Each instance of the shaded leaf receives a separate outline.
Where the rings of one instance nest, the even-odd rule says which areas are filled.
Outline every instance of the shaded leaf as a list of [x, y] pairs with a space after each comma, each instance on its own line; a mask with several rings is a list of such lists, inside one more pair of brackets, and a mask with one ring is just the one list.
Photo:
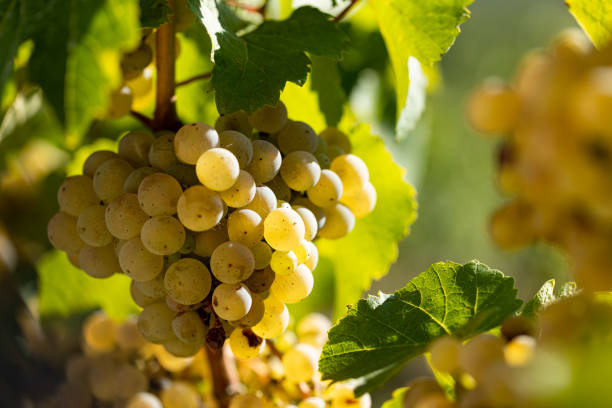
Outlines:
[[169, 21], [169, 16], [172, 15], [172, 11], [168, 4], [168, 0], [139, 0], [140, 14], [140, 23], [143, 28], [156, 28]]
[[18, 0], [0, 0], [0, 94], [2, 94], [5, 85], [13, 70], [13, 62], [19, 46], [23, 39], [25, 19], [25, 3]]
[[599, 48], [603, 47], [612, 40], [612, 3], [608, 0], [566, 0], [566, 3], [569, 7], [570, 12], [591, 39], [595, 46]]
[[573, 296], [577, 293], [577, 285], [573, 282], [567, 282], [560, 288], [556, 296], [554, 292], [555, 286], [555, 279], [550, 279], [544, 283], [540, 289], [536, 293], [533, 298], [526, 302], [521, 312], [521, 315], [530, 318], [535, 318], [540, 311], [555, 302], [561, 299]]
[[319, 108], [324, 115], [328, 126], [336, 126], [342, 117], [346, 96], [341, 85], [341, 79], [338, 67], [337, 61], [327, 57], [311, 56], [312, 68], [311, 87], [318, 94]]

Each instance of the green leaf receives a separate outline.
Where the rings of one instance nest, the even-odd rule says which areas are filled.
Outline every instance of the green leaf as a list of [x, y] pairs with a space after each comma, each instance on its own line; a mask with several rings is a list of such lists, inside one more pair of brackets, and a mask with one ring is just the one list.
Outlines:
[[140, 14], [140, 23], [143, 28], [156, 28], [169, 21], [169, 17], [172, 13], [172, 11], [168, 4], [168, 0], [139, 0]]
[[341, 50], [346, 46], [347, 36], [330, 20], [329, 16], [312, 7], [302, 7], [296, 10], [289, 19], [282, 21], [266, 21], [254, 30], [242, 36], [236, 35], [229, 27], [229, 15], [217, 0], [189, 0], [191, 8], [207, 29], [212, 42], [215, 62], [211, 83], [215, 91], [217, 108], [222, 113], [244, 110], [251, 112], [265, 105], [275, 105], [279, 99], [280, 92], [288, 81], [303, 85], [308, 74], [310, 61], [305, 52], [337, 59], [341, 58]]
[[521, 312], [521, 315], [530, 318], [535, 318], [539, 312], [551, 304], [561, 299], [573, 296], [577, 293], [577, 285], [573, 282], [566, 282], [559, 290], [558, 296], [554, 294], [555, 282], [553, 278], [544, 283], [540, 289], [536, 293], [533, 298], [526, 302]]
[[404, 408], [404, 400], [406, 393], [409, 389], [408, 387], [405, 387], [394, 390], [392, 394], [392, 399], [388, 400], [389, 401], [384, 402], [381, 408]]
[[468, 338], [496, 327], [509, 315], [515, 312], [523, 302], [515, 297], [514, 279], [475, 261], [463, 265], [447, 262], [434, 264], [409, 282], [406, 287], [391, 295], [381, 294], [360, 300], [355, 307], [350, 308], [346, 317], [342, 319], [330, 330], [328, 343], [324, 346], [319, 364], [323, 379], [338, 381], [354, 378], [359, 384], [355, 391], [359, 394], [380, 386], [401, 369], [406, 362], [425, 352], [432, 341], [444, 335], [452, 335], [462, 338]]
[[459, 25], [466, 21], [469, 16], [469, 12], [466, 7], [474, 0], [379, 0], [369, 2], [375, 12], [379, 27], [382, 34], [391, 59], [396, 78], [397, 112], [404, 126], [410, 126], [411, 116], [415, 113], [410, 105], [404, 113], [404, 107], [412, 103], [412, 99], [408, 99], [409, 93], [410, 76], [409, 72], [412, 68], [409, 63], [410, 57], [415, 57], [424, 68], [430, 67], [442, 57], [450, 48], [459, 32]]
[[33, 33], [35, 47], [29, 63], [31, 78], [42, 87], [46, 97], [55, 110], [60, 121], [65, 126], [68, 146], [76, 144], [84, 133], [94, 117], [103, 113], [107, 107], [111, 90], [119, 85], [121, 78], [119, 63], [122, 51], [135, 47], [139, 39], [138, 6], [136, 0], [102, 0], [93, 2], [86, 0], [52, 0], [48, 1], [38, 0], [45, 20], [52, 24], [45, 24]]
[[579, 24], [588, 35], [597, 48], [601, 48], [608, 44], [612, 39], [612, 3], [608, 0], [566, 0], [566, 4], [568, 5], [570, 12], [575, 18]]
[[13, 70], [13, 62], [19, 46], [23, 39], [25, 18], [25, 3], [18, 0], [0, 0], [0, 94], [2, 94], [5, 85]]
[[318, 94], [319, 108], [324, 115], [328, 126], [336, 126], [342, 117], [346, 96], [341, 85], [341, 79], [338, 67], [337, 61], [327, 57], [311, 56], [312, 66], [311, 87]]
[[37, 268], [39, 273], [39, 309], [42, 317], [65, 316], [98, 308], [102, 308], [112, 318], [121, 319], [128, 315], [137, 313], [139, 309], [132, 300], [129, 294], [130, 279], [124, 275], [116, 275], [106, 279], [96, 279], [89, 276], [84, 272], [70, 264], [65, 253], [54, 250], [45, 254], [40, 261]]

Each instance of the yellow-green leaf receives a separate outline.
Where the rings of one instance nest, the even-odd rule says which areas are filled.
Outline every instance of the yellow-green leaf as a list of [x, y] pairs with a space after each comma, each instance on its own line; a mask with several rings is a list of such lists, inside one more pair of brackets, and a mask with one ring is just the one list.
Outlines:
[[608, 0], [565, 0], [571, 13], [591, 39], [595, 46], [599, 48], [604, 46], [612, 40], [612, 2]]

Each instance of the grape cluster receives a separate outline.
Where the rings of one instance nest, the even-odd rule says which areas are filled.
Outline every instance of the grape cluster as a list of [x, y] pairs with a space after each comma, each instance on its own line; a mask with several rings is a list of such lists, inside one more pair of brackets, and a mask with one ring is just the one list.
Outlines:
[[69, 177], [58, 190], [59, 211], [48, 223], [48, 238], [56, 248], [66, 252], [71, 262], [94, 278], [106, 278], [116, 273], [123, 273], [132, 279], [131, 296], [143, 310], [139, 317], [139, 328], [148, 341], [161, 344], [178, 356], [194, 355], [204, 343], [219, 349], [227, 336], [235, 346], [241, 342], [250, 349], [238, 353], [258, 353], [266, 339], [278, 336], [287, 328], [289, 317], [286, 304], [297, 303], [309, 295], [314, 283], [312, 272], [318, 263], [318, 251], [312, 240], [318, 237], [337, 240], [354, 228], [355, 219], [367, 215], [375, 206], [376, 194], [364, 161], [350, 153], [351, 145], [346, 135], [331, 127], [318, 135], [306, 123], [288, 120], [285, 106], [281, 103], [274, 107], [265, 107], [250, 115], [240, 112], [219, 117], [215, 127], [202, 123], [186, 124], [175, 133], [164, 131], [154, 135], [145, 131], [129, 132], [119, 140], [118, 153], [97, 150], [84, 162], [82, 175]]
[[492, 218], [491, 231], [495, 240], [504, 248], [517, 248], [539, 239], [555, 244], [569, 254], [579, 282], [585, 289], [612, 289], [612, 275], [607, 271], [612, 258], [612, 143], [612, 45], [597, 52], [580, 31], [570, 31], [561, 35], [548, 50], [531, 53], [525, 59], [513, 83], [509, 85], [496, 81], [488, 81], [474, 91], [468, 106], [468, 117], [475, 128], [486, 133], [503, 134], [503, 140], [499, 155], [499, 185], [504, 192], [514, 196], [513, 200], [495, 212]]

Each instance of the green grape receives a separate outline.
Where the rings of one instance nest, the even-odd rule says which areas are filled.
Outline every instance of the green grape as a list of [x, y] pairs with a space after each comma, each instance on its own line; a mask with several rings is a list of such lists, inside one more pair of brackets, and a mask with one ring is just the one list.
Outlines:
[[518, 120], [520, 105], [517, 95], [514, 91], [501, 83], [501, 81], [494, 79], [489, 79], [487, 82], [473, 92], [468, 102], [467, 111], [468, 119], [473, 127], [482, 132], [487, 133], [504, 133], [512, 130], [515, 126]]
[[288, 118], [287, 110], [284, 104], [280, 101], [274, 106], [267, 105], [261, 108], [249, 115], [249, 122], [254, 128], [260, 131], [272, 134], [280, 131], [284, 127], [287, 122]]
[[263, 140], [256, 140], [252, 142], [253, 152], [253, 156], [250, 164], [248, 165], [247, 170], [253, 177], [256, 183], [260, 184], [271, 181], [278, 173], [281, 167], [282, 159], [280, 151], [271, 143]]
[[335, 206], [326, 208], [325, 211], [325, 218], [326, 220], [324, 226], [320, 229], [318, 233], [320, 237], [328, 239], [337, 239], [342, 237], [351, 232], [355, 224], [355, 218], [351, 211], [348, 208], [341, 204], [336, 204]]
[[79, 251], [79, 265], [89, 276], [96, 278], [106, 278], [111, 276], [116, 273], [120, 273], [121, 269], [114, 251], [113, 244], [102, 247], [94, 247], [86, 245]]
[[304, 264], [300, 264], [295, 269], [295, 270], [287, 274], [277, 274], [275, 279], [270, 288], [272, 294], [284, 303], [291, 304], [297, 303], [307, 297], [312, 290], [314, 283], [312, 272]]
[[294, 251], [296, 253], [298, 264], [302, 263], [306, 265], [311, 271], [314, 271], [318, 263], [318, 251], [316, 246], [313, 242], [304, 240], [300, 244]]
[[193, 123], [185, 125], [178, 130], [173, 141], [175, 154], [180, 161], [191, 165], [195, 165], [202, 154], [208, 150], [219, 146], [219, 135], [215, 129], [204, 123]]
[[262, 400], [254, 395], [250, 394], [245, 394], [241, 395], [237, 395], [232, 398], [229, 403], [229, 408], [263, 408], [264, 406]]
[[101, 205], [93, 205], [78, 215], [77, 224], [77, 230], [81, 239], [88, 245], [97, 247], [106, 246], [112, 243], [113, 238], [106, 226], [105, 221], [105, 207]]
[[343, 194], [339, 201], [349, 208], [356, 218], [361, 218], [372, 212], [376, 204], [377, 194], [373, 185], [369, 182], [367, 182], [362, 190], [352, 194]]
[[238, 161], [231, 151], [223, 148], [213, 148], [206, 151], [201, 155], [196, 164], [196, 173], [199, 180], [203, 185], [212, 190], [217, 191], [224, 191], [232, 187], [237, 180], [240, 173], [240, 169]]
[[141, 371], [127, 363], [124, 363], [117, 367], [115, 374], [115, 380], [118, 386], [117, 389], [117, 396], [120, 398], [126, 399], [139, 392], [145, 391], [148, 386], [148, 379]]
[[248, 279], [245, 280], [244, 283], [249, 289], [251, 291], [255, 293], [264, 293], [269, 290], [270, 287], [275, 278], [275, 274], [269, 266], [259, 270], [255, 270]]
[[208, 268], [201, 262], [195, 259], [189, 258], [183, 258], [169, 266], [166, 272], [164, 280], [165, 287], [169, 296], [178, 303], [189, 305], [199, 303], [207, 296], [210, 291], [212, 283], [212, 279]]
[[116, 335], [116, 342], [120, 349], [124, 351], [136, 351], [145, 345], [145, 341], [138, 329], [137, 320], [134, 316], [131, 316], [117, 326]]
[[203, 257], [210, 257], [216, 247], [229, 240], [226, 228], [219, 226], [210, 230], [197, 233], [195, 237], [195, 243], [194, 254]]
[[192, 385], [185, 381], [174, 381], [161, 391], [161, 398], [164, 408], [199, 408], [201, 403], [199, 395], [197, 391]]
[[276, 298], [272, 294], [264, 300], [264, 315], [261, 321], [252, 328], [253, 332], [259, 336], [267, 339], [279, 336], [287, 327], [289, 323], [289, 313], [287, 308], [284, 303]]
[[118, 89], [110, 93], [109, 98], [110, 102], [106, 112], [106, 116], [110, 118], [115, 119], [120, 118], [129, 114], [131, 110], [131, 108], [133, 101], [133, 97], [132, 92], [130, 88], [126, 86], [123, 86]]
[[143, 244], [140, 237], [135, 237], [124, 244], [121, 249], [118, 256], [121, 269], [127, 276], [137, 281], [149, 281], [155, 278], [162, 271], [164, 261], [162, 256], [154, 254], [148, 251]]
[[183, 191], [178, 181], [173, 177], [164, 173], [155, 173], [144, 178], [138, 188], [138, 200], [144, 212], [151, 216], [166, 215], [172, 215], [176, 213], [177, 209], [177, 203]]
[[98, 197], [102, 200], [109, 201], [123, 193], [123, 186], [127, 178], [134, 169], [127, 161], [119, 158], [115, 158], [106, 161], [99, 166], [96, 171], [93, 178], [93, 187]]
[[318, 348], [322, 347], [328, 341], [327, 333], [331, 327], [331, 321], [325, 315], [318, 313], [310, 313], [300, 320], [297, 326], [296, 331], [298, 338], [301, 343], [306, 343]]
[[297, 247], [305, 235], [305, 227], [301, 217], [298, 213], [291, 209], [285, 208], [278, 208], [269, 213], [264, 222], [264, 236], [268, 244], [276, 250], [285, 251], [290, 251]]
[[323, 169], [318, 182], [307, 190], [308, 197], [313, 204], [323, 208], [335, 205], [343, 195], [343, 186], [342, 182], [337, 174], [331, 170]]
[[130, 285], [130, 293], [131, 297], [137, 305], [143, 308], [151, 304], [159, 302], [163, 298], [156, 298], [148, 296], [142, 293], [135, 285], [136, 281], [132, 281]]
[[153, 343], [160, 343], [173, 337], [172, 322], [176, 315], [176, 313], [168, 308], [165, 302], [162, 301], [150, 304], [144, 307], [138, 318], [138, 328], [145, 339]]
[[330, 169], [338, 175], [343, 185], [343, 193], [348, 195], [353, 194], [363, 189], [365, 185], [369, 180], [369, 172], [367, 167], [363, 161], [357, 156], [350, 154], [344, 154], [333, 159], [330, 165]]
[[149, 165], [148, 158], [148, 154], [150, 147], [154, 140], [153, 134], [147, 131], [131, 131], [124, 135], [120, 140], [118, 146], [118, 155], [134, 165], [140, 167]]
[[248, 328], [252, 327], [261, 321], [264, 315], [265, 310], [264, 306], [264, 302], [261, 296], [255, 293], [251, 293], [252, 303], [248, 313], [245, 316], [238, 320], [230, 322], [233, 326], [240, 328]]
[[185, 358], [195, 356], [202, 348], [202, 344], [194, 344], [186, 343], [175, 337], [164, 341], [163, 346], [168, 352], [176, 356]]
[[124, 54], [121, 61], [121, 67], [124, 80], [129, 80], [134, 79], [139, 76], [142, 72], [153, 60], [153, 52], [150, 46], [145, 43], [141, 43], [134, 51]]
[[249, 123], [248, 116], [245, 111], [239, 111], [229, 114], [223, 114], [217, 119], [215, 123], [215, 127], [218, 132], [221, 132], [229, 130], [234, 130], [239, 132], [249, 137], [251, 136], [253, 130], [251, 124]]
[[50, 220], [47, 227], [48, 239], [55, 248], [70, 253], [78, 253], [84, 244], [79, 235], [77, 228], [77, 218], [62, 212], [57, 212]]
[[224, 214], [224, 207], [223, 202], [217, 193], [203, 186], [193, 186], [184, 191], [178, 200], [177, 207], [178, 217], [183, 225], [193, 231], [204, 231], [209, 230], [220, 222]]
[[536, 342], [535, 338], [527, 335], [520, 335], [515, 337], [504, 346], [504, 357], [507, 365], [514, 367], [518, 367], [523, 366], [529, 362], [533, 357], [534, 351], [535, 353]]
[[302, 206], [308, 208], [315, 216], [317, 220], [318, 229], [322, 228], [326, 221], [324, 209], [313, 204], [308, 198], [304, 197], [297, 197], [292, 201], [292, 205], [296, 207]]
[[167, 174], [173, 177], [183, 186], [190, 186], [199, 185], [199, 182], [197, 178], [194, 165], [189, 165], [182, 163], [176, 163], [166, 170]]
[[141, 231], [141, 236], [142, 242], [147, 250], [154, 254], [161, 255], [170, 255], [179, 251], [182, 247], [186, 238], [186, 233], [184, 228], [178, 219], [167, 215], [152, 217], [143, 224]]
[[282, 362], [286, 376], [291, 381], [296, 383], [311, 380], [317, 371], [318, 365], [319, 352], [313, 346], [306, 344], [297, 344], [283, 355]]
[[291, 190], [286, 184], [282, 178], [278, 173], [272, 180], [266, 183], [266, 186], [270, 188], [274, 193], [278, 200], [291, 201]]
[[233, 331], [229, 338], [229, 345], [235, 357], [242, 360], [250, 359], [256, 357], [261, 354], [265, 346], [265, 340], [256, 335], [249, 329], [238, 329]]
[[312, 240], [316, 237], [318, 230], [318, 223], [317, 219], [312, 211], [305, 207], [301, 206], [296, 206], [292, 209], [299, 214], [303, 221], [305, 226], [305, 232], [304, 239], [308, 241]]
[[148, 392], [139, 392], [131, 397], [127, 402], [125, 408], [163, 408], [162, 404], [158, 397]]
[[276, 208], [277, 204], [277, 199], [273, 191], [269, 187], [265, 186], [257, 186], [255, 194], [252, 200], [245, 208], [252, 210], [259, 214], [264, 220], [270, 212]]
[[160, 365], [162, 367], [167, 371], [171, 373], [178, 373], [183, 371], [189, 367], [193, 363], [194, 359], [193, 357], [179, 357], [169, 352], [162, 346], [157, 345], [152, 347], [152, 351]]
[[504, 341], [499, 337], [489, 334], [481, 334], [468, 341], [459, 351], [459, 365], [462, 370], [473, 377], [478, 381], [485, 379], [488, 367], [497, 362], [504, 360]]
[[351, 143], [348, 137], [342, 132], [336, 128], [331, 127], [326, 129], [320, 133], [320, 137], [325, 140], [325, 143], [330, 146], [336, 146], [346, 153], [350, 153], [352, 149]]
[[308, 397], [300, 402], [297, 407], [298, 408], [326, 408], [326, 404], [325, 400], [319, 397]]
[[137, 289], [142, 293], [147, 296], [158, 299], [164, 297], [166, 294], [166, 290], [164, 284], [164, 279], [165, 273], [160, 273], [154, 278], [150, 280], [146, 281], [134, 281]]
[[240, 169], [244, 169], [249, 165], [253, 156], [253, 147], [250, 139], [240, 132], [232, 130], [227, 130], [219, 133], [220, 142], [220, 146], [232, 152], [238, 161]]
[[101, 150], [93, 153], [88, 156], [83, 165], [83, 174], [92, 178], [93, 178], [98, 167], [105, 162], [111, 159], [118, 158], [117, 154], [111, 151], [105, 150]]
[[328, 169], [331, 163], [331, 159], [329, 157], [326, 153], [315, 153], [315, 155], [314, 155], [318, 162], [322, 170], [323, 169]]
[[149, 95], [153, 88], [153, 70], [148, 67], [141, 72], [139, 76], [131, 80], [125, 81], [126, 84], [130, 89], [135, 98], [141, 98]]
[[257, 270], [262, 269], [269, 265], [272, 255], [272, 251], [269, 245], [262, 241], [258, 242], [250, 248], [255, 260], [254, 264], [254, 268]]
[[106, 226], [111, 234], [115, 237], [121, 240], [129, 240], [139, 235], [142, 227], [148, 218], [140, 206], [137, 195], [132, 193], [125, 193], [111, 200], [106, 209], [105, 216], [105, 220]]
[[92, 179], [90, 177], [83, 175], [68, 177], [62, 184], [58, 190], [57, 194], [57, 198], [59, 205], [61, 211], [70, 215], [78, 217], [81, 213], [91, 206], [99, 203], [99, 199], [94, 191]]
[[278, 144], [279, 148], [283, 154], [287, 155], [292, 152], [301, 151], [310, 153], [314, 153], [318, 144], [318, 136], [310, 126], [304, 122], [294, 121], [288, 121], [284, 127], [280, 131], [278, 135]]
[[433, 342], [429, 350], [431, 354], [431, 364], [438, 370], [445, 373], [455, 374], [459, 368], [459, 363], [458, 358], [461, 347], [461, 342], [452, 337], [445, 336], [445, 337], [440, 338]]
[[303, 151], [294, 151], [290, 153], [283, 159], [280, 171], [281, 176], [287, 185], [292, 189], [298, 191], [306, 191], [318, 182], [321, 174], [321, 169], [315, 157], [310, 153]]
[[159, 172], [152, 167], [139, 167], [132, 172], [126, 179], [123, 186], [123, 192], [127, 193], [138, 194], [138, 189], [143, 179], [150, 175]]
[[118, 386], [115, 375], [117, 367], [117, 363], [110, 359], [101, 357], [92, 361], [92, 363], [88, 375], [88, 380], [89, 388], [94, 396], [99, 400], [104, 401], [112, 401], [118, 397]]
[[219, 195], [228, 206], [236, 208], [243, 207], [249, 204], [255, 196], [256, 190], [256, 185], [251, 174], [241, 169], [239, 175], [234, 185], [227, 190], [219, 192]]
[[185, 343], [202, 345], [204, 343], [207, 330], [197, 312], [189, 311], [175, 317], [172, 323], [173, 332], [179, 340]]
[[177, 163], [177, 158], [174, 149], [173, 141], [176, 135], [172, 132], [167, 131], [163, 132], [160, 132], [157, 137], [151, 145], [148, 154], [148, 158], [150, 165], [161, 170], [166, 171], [175, 164]]
[[94, 351], [104, 352], [114, 350], [116, 339], [116, 330], [117, 328], [115, 322], [111, 319], [103, 312], [99, 311], [90, 315], [83, 324], [83, 337], [86, 345]]
[[79, 252], [72, 252], [70, 253], [66, 253], [66, 255], [70, 263], [74, 266], [79, 269], [81, 269], [79, 262]]
[[217, 246], [212, 254], [210, 261], [210, 266], [213, 274], [219, 281], [230, 284], [238, 283], [249, 278], [254, 270], [254, 257], [249, 248], [238, 242], [229, 241]]
[[249, 248], [253, 246], [263, 238], [264, 226], [262, 218], [254, 211], [247, 209], [240, 209], [231, 213], [228, 218], [227, 227], [229, 238], [232, 241], [238, 242]]
[[250, 309], [252, 304], [252, 298], [246, 286], [239, 284], [234, 284], [222, 283], [214, 289], [212, 300], [212, 304], [214, 312], [221, 318], [230, 321], [238, 320], [244, 317]]
[[274, 251], [271, 257], [270, 266], [274, 272], [278, 275], [287, 274], [293, 272], [297, 266], [298, 263], [296, 254], [292, 251]]

